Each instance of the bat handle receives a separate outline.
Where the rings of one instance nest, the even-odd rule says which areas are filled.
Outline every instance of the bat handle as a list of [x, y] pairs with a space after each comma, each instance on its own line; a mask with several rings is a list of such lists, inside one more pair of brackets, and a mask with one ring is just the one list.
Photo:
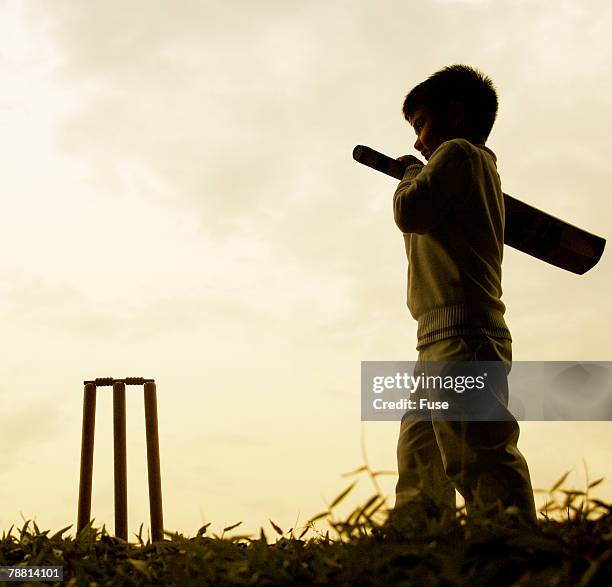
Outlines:
[[403, 178], [406, 166], [403, 162], [396, 160], [367, 146], [359, 145], [353, 149], [353, 158], [358, 162], [400, 180]]

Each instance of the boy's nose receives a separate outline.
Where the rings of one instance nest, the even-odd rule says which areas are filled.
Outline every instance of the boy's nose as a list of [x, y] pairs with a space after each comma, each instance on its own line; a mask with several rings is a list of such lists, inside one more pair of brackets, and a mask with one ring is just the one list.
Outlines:
[[419, 139], [420, 138], [417, 138], [414, 145], [414, 148], [420, 152], [422, 151], [422, 148], [423, 146]]

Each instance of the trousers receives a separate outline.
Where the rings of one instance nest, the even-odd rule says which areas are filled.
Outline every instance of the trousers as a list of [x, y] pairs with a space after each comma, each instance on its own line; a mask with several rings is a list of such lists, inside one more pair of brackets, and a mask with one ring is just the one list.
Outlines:
[[496, 421], [448, 420], [441, 418], [415, 419], [406, 414], [401, 423], [397, 447], [398, 477], [395, 506], [396, 513], [409, 504], [428, 503], [436, 513], [456, 510], [455, 488], [465, 499], [468, 515], [472, 515], [479, 507], [491, 512], [513, 506], [523, 518], [532, 521], [536, 519], [533, 492], [527, 463], [517, 446], [519, 435], [519, 425], [507, 409], [508, 403], [507, 374], [511, 369], [512, 353], [511, 341], [482, 335], [455, 336], [420, 347], [418, 361], [495, 361], [494, 365], [503, 366], [503, 378], [496, 377], [496, 387], [488, 386], [484, 393], [495, 394], [494, 403], [505, 413], [505, 417]]

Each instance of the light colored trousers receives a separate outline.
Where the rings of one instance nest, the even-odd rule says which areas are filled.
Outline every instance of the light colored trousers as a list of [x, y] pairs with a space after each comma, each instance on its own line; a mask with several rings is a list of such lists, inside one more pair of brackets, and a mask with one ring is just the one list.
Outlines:
[[487, 386], [487, 392], [495, 395], [494, 403], [503, 411], [508, 419], [503, 421], [447, 421], [435, 418], [417, 420], [406, 416], [401, 422], [397, 451], [399, 477], [396, 488], [395, 510], [399, 514], [404, 505], [426, 501], [434, 507], [435, 512], [454, 511], [456, 506], [455, 489], [465, 498], [468, 515], [479, 505], [493, 512], [513, 506], [517, 508], [520, 515], [532, 521], [536, 518], [533, 494], [527, 463], [517, 447], [519, 425], [507, 410], [508, 400], [507, 374], [511, 368], [512, 350], [511, 341], [481, 335], [455, 336], [419, 348], [419, 361], [498, 361], [504, 376], [496, 378], [496, 385]]

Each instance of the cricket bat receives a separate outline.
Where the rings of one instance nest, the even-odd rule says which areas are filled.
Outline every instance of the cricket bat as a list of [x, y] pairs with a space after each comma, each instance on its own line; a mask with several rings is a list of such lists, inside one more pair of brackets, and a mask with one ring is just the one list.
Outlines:
[[[602, 238], [570, 224], [504, 193], [505, 217], [504, 243], [514, 248], [543, 261], [576, 274], [583, 274], [596, 265], [602, 255], [606, 241]], [[400, 180], [403, 178], [406, 164], [376, 151], [366, 146], [358, 145], [353, 149], [353, 158], [360, 163]]]

